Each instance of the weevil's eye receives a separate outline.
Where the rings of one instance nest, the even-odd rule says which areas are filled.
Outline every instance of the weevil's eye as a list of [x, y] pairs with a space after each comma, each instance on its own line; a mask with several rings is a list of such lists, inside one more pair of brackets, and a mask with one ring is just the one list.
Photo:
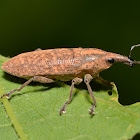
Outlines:
[[108, 62], [110, 63], [114, 63], [114, 59], [112, 58], [108, 58]]

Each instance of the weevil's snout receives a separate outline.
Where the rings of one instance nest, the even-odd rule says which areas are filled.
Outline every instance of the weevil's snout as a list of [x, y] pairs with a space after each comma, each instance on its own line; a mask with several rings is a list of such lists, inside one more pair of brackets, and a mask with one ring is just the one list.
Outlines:
[[109, 64], [110, 62], [110, 65], [114, 63], [119, 62], [124, 63], [130, 65], [130, 63], [131, 63], [129, 58], [125, 56], [118, 54], [113, 53], [109, 53], [106, 57], [107, 60], [106, 60]]
[[110, 65], [111, 67], [112, 64], [118, 62], [126, 64], [132, 67], [133, 66], [136, 64], [140, 64], [140, 62], [138, 61], [136, 61], [126, 56], [125, 56], [118, 54], [113, 53], [109, 53], [106, 57], [106, 60], [109, 66]]
[[133, 66], [136, 64], [140, 64], [140, 61], [133, 60], [131, 57], [132, 51], [135, 47], [139, 47], [140, 45], [140, 44], [136, 45], [135, 45], [131, 47], [129, 57], [124, 56], [116, 54], [115, 53], [116, 61], [117, 62], [123, 62], [123, 63], [128, 65], [132, 67]]
[[123, 63], [132, 67], [133, 66], [136, 64], [140, 64], [140, 61], [136, 61], [131, 58], [121, 55], [117, 54], [114, 54], [114, 56], [107, 58], [107, 61], [110, 63], [118, 62]]

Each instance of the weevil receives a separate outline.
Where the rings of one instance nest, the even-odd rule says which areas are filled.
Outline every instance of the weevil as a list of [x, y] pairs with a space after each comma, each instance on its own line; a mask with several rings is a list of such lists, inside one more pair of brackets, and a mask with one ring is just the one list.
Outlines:
[[113, 63], [117, 62], [121, 62], [130, 66], [132, 66], [136, 64], [140, 64], [140, 61], [136, 61], [132, 59], [131, 58], [131, 53], [134, 48], [140, 46], [140, 44], [131, 47], [129, 57], [114, 53], [110, 52], [107, 52], [100, 49], [94, 48], [69, 48], [49, 49], [45, 50], [37, 49], [36, 51], [24, 53], [18, 55], [3, 63], [1, 68], [6, 72], [14, 76], [15, 76], [23, 78], [28, 79], [22, 86], [17, 89], [14, 89], [7, 93], [1, 96], [1, 98], [5, 96], [9, 98], [13, 92], [18, 91], [19, 91], [29, 84], [30, 82], [34, 81], [44, 83], [51, 83], [59, 80], [62, 81], [72, 81], [71, 86], [69, 97], [68, 101], [64, 103], [63, 107], [60, 110], [59, 114], [62, 115], [61, 114], [66, 112], [66, 107], [71, 101], [74, 85], [79, 84], [84, 80], [85, 83], [87, 87], [89, 93], [93, 101], [93, 104], [89, 110], [91, 115], [95, 114], [94, 109], [97, 104], [90, 85], [90, 80], [94, 79], [98, 81], [104, 82], [106, 81], [99, 77], [99, 73], [104, 70], [109, 68]]

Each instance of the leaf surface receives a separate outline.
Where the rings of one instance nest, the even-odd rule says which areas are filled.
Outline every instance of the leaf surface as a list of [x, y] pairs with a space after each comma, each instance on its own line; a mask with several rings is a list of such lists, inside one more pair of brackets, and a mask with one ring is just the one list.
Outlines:
[[[34, 139], [59, 139], [63, 140], [67, 139], [76, 140], [80, 140], [84, 139], [91, 140], [95, 139], [104, 140], [119, 140], [131, 138], [137, 133], [140, 132], [140, 103], [136, 103], [128, 106], [122, 106], [118, 101], [118, 93], [115, 85], [113, 86], [111, 95], [109, 95], [109, 89], [99, 88], [94, 90], [94, 94], [97, 101], [97, 106], [95, 109], [96, 114], [92, 118], [88, 112], [88, 110], [93, 103], [90, 97], [86, 88], [81, 85], [74, 89], [74, 93], [71, 104], [66, 107], [67, 113], [59, 117], [59, 111], [68, 98], [70, 90], [70, 86], [64, 83], [58, 82], [59, 83], [47, 84], [43, 84], [37, 83], [31, 84], [27, 86], [19, 92], [14, 92], [9, 100], [5, 97], [1, 99], [0, 104], [0, 135], [2, 140], [13, 139], [15, 140], [19, 138], [22, 139], [36, 140]], [[5, 73], [1, 68], [0, 71], [0, 95], [1, 95], [21, 86], [26, 80], [19, 78], [15, 77]], [[9, 59], [0, 55], [0, 66], [5, 61]], [[91, 81], [92, 88], [94, 89], [95, 85]]]

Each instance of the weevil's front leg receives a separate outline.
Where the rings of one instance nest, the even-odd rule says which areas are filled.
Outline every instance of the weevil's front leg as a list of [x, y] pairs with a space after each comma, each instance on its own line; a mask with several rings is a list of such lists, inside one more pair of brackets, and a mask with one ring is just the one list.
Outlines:
[[71, 88], [69, 96], [69, 100], [66, 102], [65, 103], [59, 112], [60, 116], [62, 113], [66, 113], [66, 109], [67, 103], [68, 105], [71, 101], [73, 91], [74, 87], [75, 84], [79, 84], [83, 81], [82, 80], [81, 78], [74, 78], [72, 81]]
[[1, 98], [5, 96], [7, 96], [7, 98], [10, 98], [11, 94], [16, 91], [20, 91], [22, 89], [26, 86], [33, 81], [35, 81], [43, 83], [49, 83], [54, 82], [54, 80], [46, 78], [47, 77], [39, 76], [35, 76], [31, 78], [23, 84], [20, 88], [11, 90], [10, 92], [2, 95]]
[[99, 77], [99, 74], [95, 79], [96, 81], [102, 84], [109, 86], [111, 86], [111, 82], [108, 81], [103, 79], [104, 78]]
[[86, 84], [91, 97], [94, 103], [90, 109], [91, 110], [89, 110], [91, 115], [95, 114], [94, 109], [96, 107], [96, 103], [97, 104], [92, 91], [90, 84], [89, 85], [90, 81], [94, 78], [89, 74], [86, 74], [84, 78], [84, 81]]

